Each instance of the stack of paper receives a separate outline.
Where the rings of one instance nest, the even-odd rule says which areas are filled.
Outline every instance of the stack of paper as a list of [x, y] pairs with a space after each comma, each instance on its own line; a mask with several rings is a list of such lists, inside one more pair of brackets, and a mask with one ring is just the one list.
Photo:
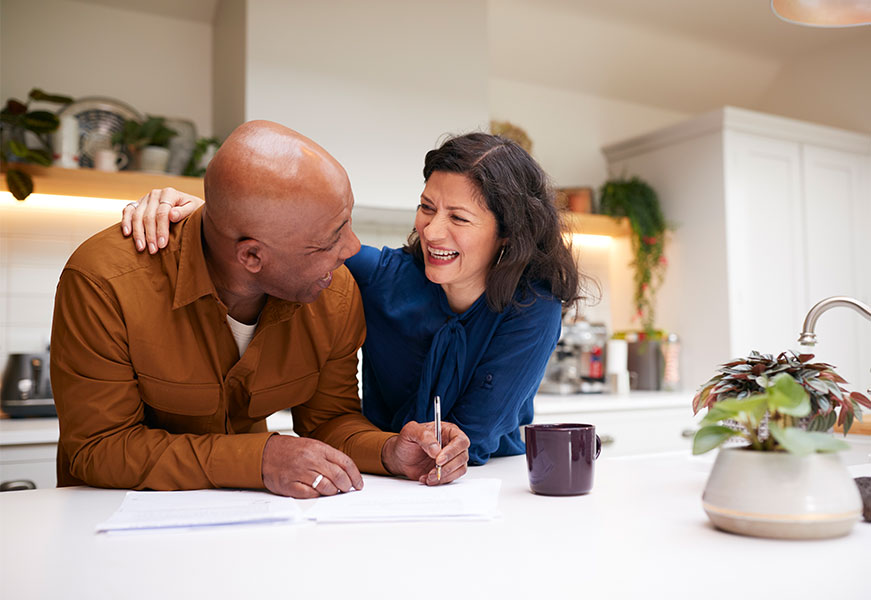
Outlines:
[[491, 519], [498, 515], [498, 500], [501, 481], [497, 479], [464, 479], [442, 486], [425, 486], [413, 481], [385, 477], [365, 476], [363, 490], [320, 498], [304, 516], [296, 500], [263, 492], [228, 490], [204, 490], [169, 492], [128, 492], [120, 508], [107, 520], [97, 526], [97, 531], [113, 533], [237, 524], [295, 522], [307, 519], [322, 522], [418, 521], [452, 519], [469, 520]]
[[472, 520], [489, 519], [498, 516], [498, 500], [501, 481], [497, 479], [463, 479], [444, 486], [427, 486], [414, 482], [393, 478], [366, 476], [362, 490], [319, 499], [313, 508], [306, 513], [306, 518], [321, 522], [423, 521], [451, 519]]
[[292, 522], [302, 519], [301, 509], [293, 499], [277, 496], [264, 492], [229, 490], [196, 490], [171, 492], [128, 492], [120, 508], [106, 521], [97, 526], [97, 532], [111, 532], [156, 529], [197, 527], [249, 523]]

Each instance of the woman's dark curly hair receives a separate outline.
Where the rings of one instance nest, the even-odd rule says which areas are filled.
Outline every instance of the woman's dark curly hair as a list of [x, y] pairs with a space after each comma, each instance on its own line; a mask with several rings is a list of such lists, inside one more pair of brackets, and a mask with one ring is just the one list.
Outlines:
[[[426, 153], [423, 174], [426, 182], [434, 171], [463, 174], [474, 184], [487, 207], [496, 217], [499, 237], [507, 240], [501, 259], [494, 260], [486, 279], [486, 298], [490, 308], [498, 313], [515, 300], [515, 292], [520, 291], [519, 297], [523, 303], [534, 293], [532, 283], [541, 285], [567, 306], [580, 299], [581, 276], [563, 234], [562, 226], [554, 201], [554, 195], [546, 174], [534, 159], [516, 143], [502, 137], [481, 133], [471, 133], [449, 139], [438, 148]], [[420, 239], [416, 231], [411, 231], [404, 250], [423, 263]]]

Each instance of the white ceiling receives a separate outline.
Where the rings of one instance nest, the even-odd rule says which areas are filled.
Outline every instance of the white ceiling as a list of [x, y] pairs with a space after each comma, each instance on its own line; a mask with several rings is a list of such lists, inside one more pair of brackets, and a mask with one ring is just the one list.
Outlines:
[[[626, 23], [693, 39], [700, 42], [718, 45], [731, 50], [750, 53], [766, 59], [788, 60], [805, 53], [819, 50], [828, 46], [871, 36], [871, 27], [833, 28], [817, 28], [800, 26], [782, 21], [771, 11], [770, 0], [534, 0], [535, 5], [564, 13], [570, 17], [583, 16]], [[495, 6], [503, 0], [496, 0], [490, 6]], [[527, 5], [531, 0], [523, 0]], [[818, 0], [821, 5], [826, 0]]]
[[[690, 113], [702, 112], [726, 104], [753, 107], [787, 66], [801, 60], [851, 43], [862, 49], [871, 47], [871, 26], [831, 29], [799, 26], [782, 21], [770, 10], [770, 0], [487, 0], [489, 15], [490, 76], [534, 83]], [[77, 0], [95, 4], [209, 23], [213, 21], [218, 2], [232, 0]]]
[[806, 27], [784, 22], [771, 12], [769, 0], [489, 0], [490, 74], [495, 77], [535, 83], [693, 114], [728, 104], [753, 108], [768, 94], [783, 71], [807, 58], [853, 45], [871, 55], [871, 26], [831, 29]]

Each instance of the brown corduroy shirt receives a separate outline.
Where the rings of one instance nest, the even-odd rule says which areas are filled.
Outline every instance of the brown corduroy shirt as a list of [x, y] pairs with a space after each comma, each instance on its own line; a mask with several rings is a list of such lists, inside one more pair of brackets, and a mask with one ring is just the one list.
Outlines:
[[349, 455], [363, 472], [386, 474], [380, 458], [383, 444], [392, 434], [382, 432], [362, 416], [357, 391], [357, 352], [366, 334], [359, 290], [344, 266], [334, 272], [332, 283], [312, 304], [297, 304], [268, 297], [254, 336], [241, 359], [226, 319], [227, 309], [218, 297], [207, 270], [201, 243], [201, 210], [173, 228], [167, 248], [156, 255], [138, 254], [116, 225], [94, 236], [78, 247], [63, 270], [57, 290], [51, 340], [51, 380], [59, 417], [58, 486], [84, 484], [100, 487], [171, 490], [217, 487], [262, 488], [262, 451], [269, 436], [264, 419], [275, 411], [292, 408], [295, 433], [324, 441]]

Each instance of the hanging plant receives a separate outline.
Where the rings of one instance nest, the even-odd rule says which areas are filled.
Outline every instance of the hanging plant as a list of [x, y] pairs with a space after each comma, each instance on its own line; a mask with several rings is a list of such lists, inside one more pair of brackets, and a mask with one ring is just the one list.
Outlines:
[[637, 317], [648, 334], [652, 336], [654, 329], [655, 296], [663, 280], [667, 264], [664, 254], [664, 243], [666, 226], [655, 189], [638, 177], [610, 179], [604, 183], [600, 191], [600, 213], [618, 218], [623, 217], [628, 218], [632, 232], [631, 240], [634, 257], [631, 265], [634, 269], [634, 301]]
[[[24, 201], [33, 191], [34, 187], [31, 175], [14, 165], [30, 163], [46, 166], [52, 165], [53, 157], [50, 135], [58, 129], [59, 119], [56, 114], [43, 110], [30, 110], [30, 103], [34, 101], [66, 105], [74, 101], [70, 97], [47, 93], [35, 87], [29, 93], [26, 104], [10, 97], [0, 113], [0, 130], [2, 134], [0, 141], [0, 156], [5, 166], [7, 187], [17, 200]], [[40, 146], [33, 148], [27, 144], [28, 133]]]

